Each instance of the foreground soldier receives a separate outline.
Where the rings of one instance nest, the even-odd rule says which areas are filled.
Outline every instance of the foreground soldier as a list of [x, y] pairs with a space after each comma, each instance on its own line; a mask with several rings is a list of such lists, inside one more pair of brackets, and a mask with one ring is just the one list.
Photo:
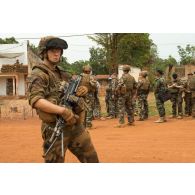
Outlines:
[[129, 74], [130, 68], [130, 66], [128, 65], [124, 65], [123, 68], [123, 74], [121, 78], [119, 80], [117, 88], [118, 101], [119, 117], [119, 125], [115, 126], [118, 127], [124, 127], [125, 125], [125, 119], [124, 121], [125, 111], [126, 111], [128, 118], [128, 125], [134, 125], [134, 112], [132, 104], [134, 96], [135, 96], [136, 88], [136, 82], [134, 78], [134, 77]]
[[159, 123], [167, 122], [166, 121], [165, 116], [165, 112], [164, 103], [160, 98], [159, 96], [160, 92], [165, 90], [166, 86], [165, 79], [163, 77], [163, 71], [159, 69], [157, 69], [156, 72], [156, 77], [154, 85], [154, 93], [156, 101], [156, 105], [160, 118], [156, 121], [154, 122]]
[[150, 87], [150, 83], [148, 79], [146, 78], [148, 74], [147, 71], [142, 71], [140, 74], [139, 81], [138, 79], [137, 91], [138, 105], [139, 115], [139, 119], [137, 120], [142, 121], [148, 118], [148, 103], [147, 98], [149, 93]]
[[[80, 107], [79, 109], [75, 108], [75, 113], [71, 109], [60, 105], [60, 86], [64, 79], [60, 70], [57, 66], [60, 61], [61, 57], [63, 53], [63, 49], [67, 49], [68, 45], [64, 40], [54, 37], [45, 37], [40, 40], [39, 46], [39, 54], [44, 63], [33, 67], [32, 73], [29, 78], [28, 95], [29, 102], [32, 107], [36, 109], [39, 116], [42, 121], [42, 125], [41, 130], [42, 130], [43, 146], [44, 154], [48, 149], [48, 142], [50, 139], [56, 125], [56, 121], [57, 115], [62, 116], [65, 122], [64, 132], [63, 130], [64, 137], [62, 137], [63, 143], [61, 139], [57, 139], [57, 140], [50, 151], [45, 157], [45, 163], [60, 163], [64, 162], [66, 149], [68, 149], [78, 158], [80, 162], [98, 162], [98, 157], [93, 145], [89, 134], [84, 127], [80, 121], [78, 115], [84, 111]], [[82, 86], [78, 88], [76, 95], [78, 96], [85, 95], [87, 92], [86, 88]], [[61, 152], [62, 148], [62, 142], [64, 147], [64, 157]]]

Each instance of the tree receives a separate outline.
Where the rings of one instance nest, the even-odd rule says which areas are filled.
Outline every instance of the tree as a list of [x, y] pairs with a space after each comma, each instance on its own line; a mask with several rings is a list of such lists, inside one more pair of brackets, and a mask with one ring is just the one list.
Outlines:
[[118, 47], [118, 63], [121, 64], [129, 64], [135, 66], [136, 66], [142, 69], [147, 66], [149, 66], [150, 58], [150, 52], [152, 44], [152, 40], [149, 39], [149, 34], [145, 33], [132, 33], [130, 34], [126, 34], [119, 40]]
[[6, 38], [4, 39], [0, 38], [0, 44], [16, 44], [19, 42], [17, 41], [16, 40], [14, 37], [9, 37], [11, 38]]
[[104, 48], [96, 48], [92, 47], [91, 49], [90, 47], [89, 53], [90, 51], [90, 56], [89, 63], [92, 68], [93, 72], [93, 74], [97, 75], [98, 74], [109, 74], [109, 72], [108, 68], [106, 64], [106, 52]]
[[190, 44], [189, 44], [185, 47], [187, 48], [182, 48], [181, 46], [177, 46], [179, 55], [180, 55], [180, 64], [186, 65], [184, 64], [188, 64], [192, 63], [190, 64], [195, 64], [195, 46], [190, 46]]
[[117, 72], [118, 68], [118, 64], [130, 64], [134, 66], [142, 67], [147, 65], [148, 67], [150, 60], [150, 50], [153, 43], [152, 44], [152, 40], [149, 39], [149, 34], [145, 33], [100, 33], [93, 36], [88, 37], [97, 43], [97, 44], [102, 46], [105, 49], [106, 53], [106, 59], [109, 72], [114, 71], [112, 72]]

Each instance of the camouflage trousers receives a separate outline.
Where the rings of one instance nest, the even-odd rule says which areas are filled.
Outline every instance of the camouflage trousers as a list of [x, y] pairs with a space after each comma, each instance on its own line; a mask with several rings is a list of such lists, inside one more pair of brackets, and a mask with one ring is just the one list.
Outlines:
[[192, 95], [192, 116], [195, 117], [195, 92], [193, 90]]
[[191, 115], [192, 113], [192, 94], [190, 93], [185, 93], [184, 99], [185, 103], [185, 114], [187, 115]]
[[[45, 160], [46, 163], [63, 163], [65, 160], [65, 153], [68, 148], [76, 157], [77, 157], [80, 162], [85, 163], [97, 163], [99, 162], [97, 154], [95, 149], [93, 145], [88, 131], [85, 130], [83, 126], [79, 125], [71, 127], [69, 126], [65, 127], [64, 132], [63, 142], [64, 146], [64, 155], [62, 155], [62, 140], [61, 135], [57, 140], [48, 154], [46, 155]], [[53, 132], [53, 128], [55, 127], [55, 123], [50, 124], [46, 123], [42, 123], [42, 129], [41, 127], [42, 132], [43, 144], [43, 152], [45, 153], [49, 147], [51, 145], [48, 142]]]
[[115, 98], [110, 98], [108, 104], [109, 102], [109, 115], [116, 118], [118, 114], [118, 108], [117, 99]]
[[135, 116], [136, 115], [138, 115], [138, 107], [136, 99], [135, 98], [132, 102], [132, 104]]
[[182, 95], [177, 93], [175, 94], [171, 94], [172, 109], [172, 115], [175, 116], [178, 114], [180, 116], [184, 115], [183, 114], [182, 108], [182, 104], [183, 100], [182, 99]]
[[144, 119], [148, 118], [148, 111], [149, 113], [148, 108], [147, 94], [141, 94], [139, 95], [138, 96], [138, 109], [139, 117], [140, 119]]
[[132, 104], [132, 97], [131, 93], [126, 93], [128, 94], [123, 95], [118, 98], [118, 110], [119, 114], [118, 112], [119, 122], [120, 124], [124, 124], [125, 122], [124, 118], [125, 114], [125, 112], [127, 113], [128, 121], [128, 123], [133, 123], [134, 121], [134, 112]]
[[86, 127], [92, 127], [93, 113], [93, 112], [95, 108], [95, 98], [93, 94], [88, 94], [86, 98], [86, 102], [89, 110], [87, 110], [86, 115]]
[[165, 115], [165, 111], [164, 102], [162, 101], [158, 98], [158, 94], [155, 94], [156, 106], [160, 117], [164, 117]]
[[101, 107], [99, 98], [97, 98], [96, 97], [95, 102], [93, 113], [93, 117], [98, 118], [102, 117], [101, 116]]

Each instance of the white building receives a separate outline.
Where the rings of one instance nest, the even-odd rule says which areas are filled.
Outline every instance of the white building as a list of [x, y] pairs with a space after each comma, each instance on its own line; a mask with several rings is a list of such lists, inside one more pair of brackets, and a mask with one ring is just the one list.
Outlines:
[[[141, 69], [140, 68], [131, 66], [131, 69], [130, 74], [134, 77], [137, 82], [138, 80], [139, 74], [141, 71]], [[120, 79], [123, 73], [123, 70], [122, 69], [123, 65], [119, 65], [118, 68], [118, 76]]]
[[[27, 42], [22, 42], [24, 43], [14, 44], [0, 44], [0, 96], [25, 96], [26, 94], [26, 80], [28, 73], [28, 57], [27, 46]], [[19, 63], [16, 63], [17, 59]]]

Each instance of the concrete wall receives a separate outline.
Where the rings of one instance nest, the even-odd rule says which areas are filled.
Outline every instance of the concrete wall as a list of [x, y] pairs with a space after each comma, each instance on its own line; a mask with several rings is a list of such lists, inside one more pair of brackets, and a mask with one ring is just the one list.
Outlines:
[[0, 96], [5, 96], [6, 94], [6, 78], [4, 77], [0, 77]]
[[18, 95], [25, 95], [25, 84], [26, 86], [24, 79], [24, 75], [23, 74], [19, 74], [18, 81], [19, 79], [18, 88]]
[[40, 58], [35, 54], [33, 52], [30, 48], [29, 46], [28, 48], [28, 66], [29, 64], [28, 68], [28, 72], [30, 75], [33, 66], [37, 65], [42, 62]]

